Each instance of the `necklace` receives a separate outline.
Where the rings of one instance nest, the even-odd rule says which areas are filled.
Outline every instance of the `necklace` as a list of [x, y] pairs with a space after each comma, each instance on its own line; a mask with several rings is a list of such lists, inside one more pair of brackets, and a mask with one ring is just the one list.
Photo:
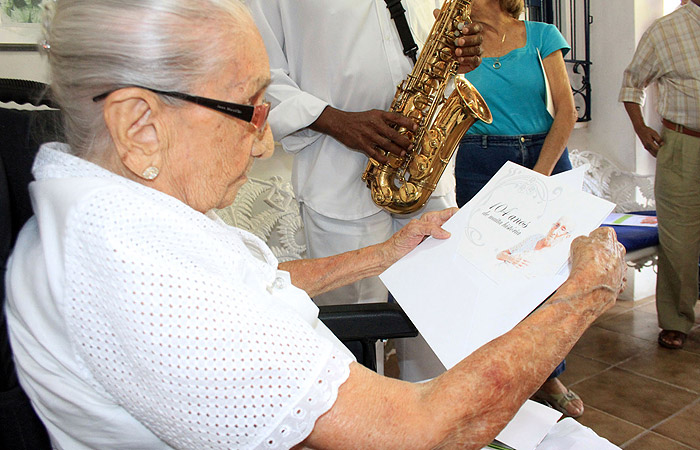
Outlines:
[[[501, 65], [500, 60], [500, 56], [498, 56], [493, 64], [493, 68], [497, 70], [500, 69]], [[502, 38], [501, 43], [500, 49], [502, 52], [503, 47], [506, 37], [506, 33], [504, 33]]]

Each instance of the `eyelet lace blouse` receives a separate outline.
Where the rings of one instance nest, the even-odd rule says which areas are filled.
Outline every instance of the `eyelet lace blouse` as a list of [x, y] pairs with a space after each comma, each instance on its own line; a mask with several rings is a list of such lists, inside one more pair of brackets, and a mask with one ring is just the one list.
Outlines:
[[277, 271], [277, 261], [264, 243], [252, 235], [197, 212], [174, 198], [121, 177], [68, 153], [65, 144], [46, 144], [38, 153], [30, 189], [36, 214], [23, 229], [8, 269], [8, 323], [21, 382], [48, 428], [54, 444], [62, 448], [219, 448], [223, 449], [288, 448], [302, 441], [311, 431], [317, 418], [332, 407], [340, 385], [348, 378], [351, 356], [317, 318], [317, 309], [305, 293], [291, 285], [287, 272]]

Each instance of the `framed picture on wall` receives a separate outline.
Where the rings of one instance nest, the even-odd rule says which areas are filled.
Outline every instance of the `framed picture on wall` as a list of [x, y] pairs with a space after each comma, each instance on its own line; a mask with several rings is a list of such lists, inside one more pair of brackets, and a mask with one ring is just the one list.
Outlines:
[[37, 43], [40, 39], [41, 33], [42, 5], [46, 0], [0, 0], [0, 50], [12, 50], [29, 51], [36, 50]]

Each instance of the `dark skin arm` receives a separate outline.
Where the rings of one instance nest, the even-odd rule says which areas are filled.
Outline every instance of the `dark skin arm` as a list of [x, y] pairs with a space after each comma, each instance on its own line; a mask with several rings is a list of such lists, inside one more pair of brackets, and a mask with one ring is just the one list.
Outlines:
[[[348, 112], [327, 106], [318, 118], [309, 127], [314, 130], [331, 136], [349, 148], [364, 153], [368, 156], [382, 163], [388, 162], [384, 152], [402, 156], [411, 149], [411, 143], [409, 139], [399, 133], [396, 129], [402, 127], [413, 131], [417, 130], [417, 125], [407, 118], [400, 114], [375, 109], [361, 112]], [[462, 36], [455, 40], [457, 47], [454, 53], [456, 60], [460, 63], [459, 72], [464, 73], [474, 69], [481, 63], [482, 26], [478, 24], [466, 24], [462, 31]]]
[[642, 112], [641, 105], [633, 102], [624, 102], [625, 109], [633, 125], [635, 132], [641, 141], [644, 147], [652, 156], [656, 157], [660, 146], [663, 145], [663, 140], [657, 131], [646, 125]]

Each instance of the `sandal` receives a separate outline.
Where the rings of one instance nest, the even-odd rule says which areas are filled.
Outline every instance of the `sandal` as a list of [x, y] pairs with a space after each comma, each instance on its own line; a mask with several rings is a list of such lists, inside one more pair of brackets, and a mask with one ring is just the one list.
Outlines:
[[583, 414], [583, 410], [577, 414], [572, 414], [567, 410], [567, 406], [574, 400], [581, 400], [579, 396], [576, 393], [569, 389], [566, 393], [556, 394], [550, 394], [541, 389], [534, 394], [533, 399], [543, 401], [550, 406], [559, 411], [565, 416], [574, 418], [578, 418]]
[[685, 343], [688, 334], [679, 331], [673, 330], [663, 330], [659, 333], [658, 340], [659, 345], [665, 348], [670, 349], [682, 349]]

